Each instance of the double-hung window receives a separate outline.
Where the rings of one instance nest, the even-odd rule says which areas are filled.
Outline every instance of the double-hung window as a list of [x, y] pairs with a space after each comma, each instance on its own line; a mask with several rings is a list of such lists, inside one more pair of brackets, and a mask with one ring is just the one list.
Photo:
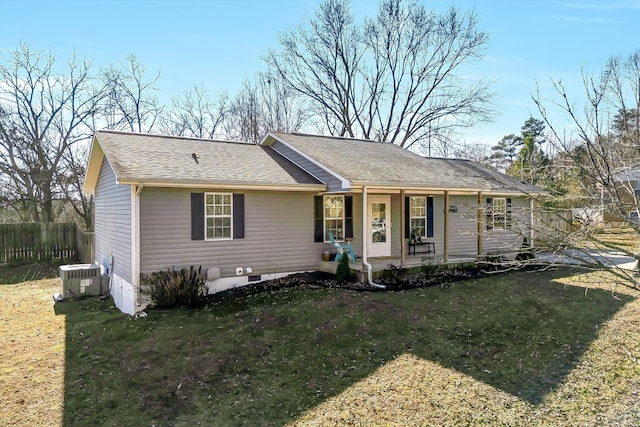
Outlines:
[[233, 198], [231, 193], [205, 193], [205, 218], [206, 240], [217, 240], [232, 239], [232, 232], [233, 204], [232, 202]]
[[427, 198], [423, 196], [410, 196], [410, 210], [409, 214], [410, 218], [410, 224], [411, 236], [416, 237], [427, 237], [426, 228], [426, 202]]
[[509, 198], [494, 197], [487, 199], [486, 220], [486, 226], [487, 230], [506, 230], [511, 228], [511, 199]]
[[404, 216], [404, 230], [406, 238], [429, 238], [434, 237], [434, 200], [433, 196], [407, 196], [404, 201], [405, 205]]
[[332, 232], [335, 239], [342, 240], [345, 236], [345, 201], [344, 196], [324, 196], [323, 203], [324, 201], [324, 231], [325, 241], [329, 241], [329, 232]]

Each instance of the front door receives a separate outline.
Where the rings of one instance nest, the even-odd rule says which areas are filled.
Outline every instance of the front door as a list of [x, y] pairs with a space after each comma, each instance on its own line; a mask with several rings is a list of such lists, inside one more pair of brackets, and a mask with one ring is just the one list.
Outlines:
[[372, 257], [380, 257], [391, 256], [391, 236], [390, 229], [391, 221], [390, 200], [390, 196], [374, 196], [368, 198], [368, 220], [367, 233], [368, 255]]

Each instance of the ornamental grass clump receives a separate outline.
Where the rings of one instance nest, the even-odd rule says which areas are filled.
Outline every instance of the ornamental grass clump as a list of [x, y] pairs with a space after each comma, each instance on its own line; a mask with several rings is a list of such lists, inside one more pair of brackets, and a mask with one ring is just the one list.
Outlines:
[[156, 272], [143, 277], [141, 286], [142, 292], [148, 294], [156, 307], [165, 308], [184, 306], [190, 308], [202, 306], [206, 303], [207, 299], [208, 289], [205, 282], [205, 277], [202, 273], [202, 267], [196, 268], [192, 265], [189, 269], [185, 268], [176, 270], [172, 267], [165, 271]]

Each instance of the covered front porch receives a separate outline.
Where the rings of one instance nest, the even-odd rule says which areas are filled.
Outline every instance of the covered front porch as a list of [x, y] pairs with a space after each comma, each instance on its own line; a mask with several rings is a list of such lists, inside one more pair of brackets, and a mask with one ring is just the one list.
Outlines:
[[[324, 231], [320, 221], [319, 235], [333, 233], [338, 244], [346, 248], [352, 248], [357, 256], [356, 262], [351, 262], [351, 268], [358, 272], [371, 273], [369, 279], [392, 266], [402, 269], [419, 267], [423, 264], [452, 265], [472, 262], [489, 253], [500, 253], [513, 252], [521, 247], [523, 237], [531, 234], [532, 201], [522, 197], [513, 199], [510, 194], [491, 194], [488, 198], [482, 190], [456, 189], [447, 190], [424, 187], [408, 188], [390, 188], [361, 186], [342, 196], [338, 193], [328, 194], [318, 198], [325, 210]], [[500, 212], [492, 206], [499, 197], [504, 203], [502, 217], [491, 216], [487, 223], [488, 212]], [[336, 264], [331, 261], [320, 261], [319, 270], [335, 274]], [[359, 280], [367, 281], [367, 274], [359, 274]], [[345, 221], [340, 218], [341, 209], [344, 205]]]
[[[419, 267], [424, 264], [450, 265], [449, 266], [474, 262], [477, 258], [471, 255], [449, 255], [447, 262], [444, 261], [442, 256], [434, 255], [406, 255], [404, 261], [404, 265], [401, 261], [401, 257], [369, 257], [367, 261], [372, 267], [372, 272], [374, 277], [378, 277], [392, 265], [399, 268], [406, 269]], [[336, 273], [337, 264], [333, 261], [320, 261], [318, 270], [324, 272], [334, 274]], [[358, 257], [355, 263], [350, 261], [349, 266], [358, 273], [362, 272], [366, 275], [367, 267], [363, 265], [362, 259]]]

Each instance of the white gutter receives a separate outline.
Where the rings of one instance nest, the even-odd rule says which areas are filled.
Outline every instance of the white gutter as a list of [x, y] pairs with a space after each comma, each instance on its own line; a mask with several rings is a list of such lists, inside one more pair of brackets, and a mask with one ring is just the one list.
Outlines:
[[135, 178], [116, 178], [116, 183], [126, 185], [143, 185], [149, 188], [170, 188], [209, 189], [207, 188], [226, 190], [230, 189], [237, 190], [262, 190], [285, 191], [321, 191], [326, 190], [326, 184], [262, 184], [239, 182], [241, 183], [213, 183], [209, 181], [173, 181], [158, 181], [146, 180], [142, 181]]
[[367, 187], [363, 185], [363, 190], [362, 194], [363, 200], [362, 204], [363, 232], [363, 251], [362, 260], [363, 266], [367, 267], [368, 284], [373, 287], [382, 289], [386, 289], [386, 286], [378, 284], [373, 282], [372, 273], [372, 265], [367, 262], [368, 231], [367, 228], [368, 221], [367, 216], [368, 207], [367, 202]]

